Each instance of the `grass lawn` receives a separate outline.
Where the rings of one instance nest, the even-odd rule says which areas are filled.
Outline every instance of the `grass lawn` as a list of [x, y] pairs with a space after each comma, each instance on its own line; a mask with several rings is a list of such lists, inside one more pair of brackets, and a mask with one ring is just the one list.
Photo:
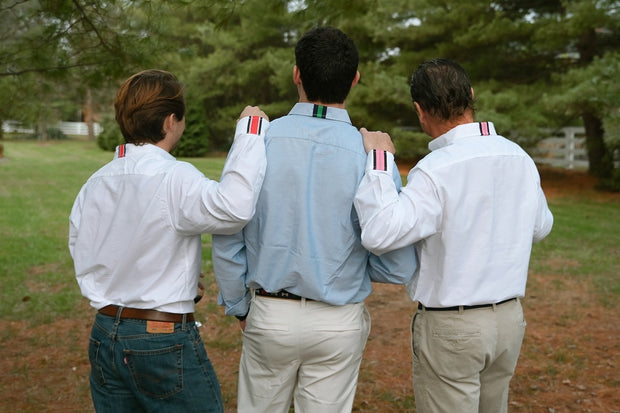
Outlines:
[[[0, 348], [4, 361], [0, 383], [0, 411], [56, 411], [49, 406], [63, 406], [66, 411], [89, 411], [87, 340], [93, 312], [81, 295], [74, 277], [72, 262], [67, 246], [68, 218], [72, 204], [81, 186], [92, 173], [111, 159], [114, 154], [101, 151], [93, 142], [69, 141], [45, 143], [22, 141], [2, 141], [5, 156], [0, 161]], [[552, 233], [533, 249], [525, 308], [531, 316], [519, 368], [525, 369], [517, 380], [514, 411], [538, 411], [524, 400], [542, 398], [543, 381], [550, 380], [549, 397], [563, 389], [574, 395], [579, 389], [567, 388], [566, 380], [573, 384], [581, 372], [587, 371], [596, 352], [609, 351], [615, 378], [602, 380], [602, 389], [615, 388], [620, 384], [613, 355], [619, 351], [616, 335], [615, 346], [604, 351], [594, 346], [582, 357], [579, 340], [593, 334], [585, 313], [599, 306], [610, 322], [606, 328], [616, 334], [620, 285], [620, 197], [601, 197], [593, 191], [564, 192], [548, 199], [556, 221]], [[360, 375], [356, 411], [414, 411], [408, 360], [407, 325], [413, 306], [401, 290], [390, 287], [372, 294], [368, 302], [373, 318], [373, 328]], [[210, 235], [203, 235], [203, 268], [206, 296], [197, 308], [198, 319], [203, 320], [203, 338], [220, 378], [227, 411], [234, 411], [237, 367], [240, 339], [235, 319], [223, 316], [223, 309], [216, 305], [217, 287], [213, 279]], [[225, 158], [186, 159], [211, 178], [218, 180]], [[530, 330], [530, 325], [555, 334], [564, 341], [553, 344], [537, 330]], [[557, 312], [552, 319], [538, 318], [542, 308]], [[562, 412], [565, 405], [544, 405]], [[397, 300], [399, 304], [387, 307], [384, 300]], [[573, 369], [562, 378], [565, 364]], [[403, 360], [394, 360], [395, 353], [402, 353]], [[558, 308], [559, 301], [572, 309]], [[391, 350], [392, 341], [397, 343], [399, 349]], [[611, 405], [619, 400], [611, 396]]]

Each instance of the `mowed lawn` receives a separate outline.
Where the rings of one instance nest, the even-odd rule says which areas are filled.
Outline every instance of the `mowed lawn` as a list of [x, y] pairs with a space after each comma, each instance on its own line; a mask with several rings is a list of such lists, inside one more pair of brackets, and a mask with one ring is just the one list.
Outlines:
[[[72, 261], [67, 248], [68, 218], [72, 204], [81, 186], [92, 173], [111, 159], [114, 154], [100, 150], [93, 142], [71, 140], [42, 143], [31, 141], [0, 141], [4, 148], [4, 157], [0, 161], [0, 353], [2, 360], [0, 386], [0, 411], [83, 411], [91, 408], [88, 390], [88, 363], [86, 348], [89, 326], [93, 313], [81, 295], [74, 277]], [[600, 198], [587, 191], [550, 198], [550, 205], [555, 217], [554, 229], [548, 238], [533, 248], [530, 273], [544, 276], [532, 280], [527, 289], [533, 297], [530, 303], [543, 302], [573, 285], [585, 285], [588, 302], [607, 310], [617, 324], [620, 268], [620, 203], [617, 197]], [[204, 325], [203, 338], [218, 369], [227, 410], [234, 411], [236, 362], [240, 348], [240, 334], [236, 334], [234, 317], [224, 317], [222, 308], [216, 305], [217, 286], [214, 281], [211, 262], [210, 235], [203, 235], [203, 270], [207, 296], [196, 309]], [[370, 400], [356, 401], [357, 411], [414, 411], [412, 394], [394, 395], [395, 389], [379, 389]], [[186, 159], [212, 179], [219, 179], [225, 158]], [[529, 347], [522, 354], [525, 367], [535, 355]], [[550, 323], [550, 328], [565, 329], [570, 319]], [[364, 366], [361, 378], [372, 380], [370, 369]], [[553, 362], [559, 364], [572, 362], [568, 354]], [[406, 378], [411, 365], [404, 363], [400, 368]], [[66, 324], [68, 320], [79, 320], [78, 326]], [[620, 385], [617, 374], [610, 386]], [[545, 275], [554, 281], [545, 284]], [[408, 389], [402, 391], [411, 393], [409, 383], [405, 383]], [[376, 408], [382, 404], [393, 407]]]

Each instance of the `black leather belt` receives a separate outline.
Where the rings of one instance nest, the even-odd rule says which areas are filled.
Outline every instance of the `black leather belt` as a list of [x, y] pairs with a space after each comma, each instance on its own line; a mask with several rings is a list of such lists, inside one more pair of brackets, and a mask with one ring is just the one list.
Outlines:
[[[255, 290], [255, 295], [273, 298], [287, 299], [294, 300], [302, 300], [303, 297], [289, 292], [285, 290], [281, 290], [277, 292], [270, 293], [261, 288]], [[312, 299], [305, 299], [310, 301]]]
[[503, 304], [517, 299], [515, 298], [511, 298], [499, 302], [494, 304], [484, 304], [465, 306], [440, 307], [426, 307], [419, 303], [418, 308], [419, 310], [432, 311], [456, 311], [473, 309], [486, 308], [495, 306]]

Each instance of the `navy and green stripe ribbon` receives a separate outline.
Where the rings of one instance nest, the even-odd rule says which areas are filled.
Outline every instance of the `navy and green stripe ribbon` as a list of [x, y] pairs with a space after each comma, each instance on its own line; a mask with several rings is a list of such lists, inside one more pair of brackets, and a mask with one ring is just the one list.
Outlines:
[[321, 118], [325, 119], [326, 117], [327, 112], [327, 108], [326, 106], [318, 105], [315, 104], [313, 108], [313, 112], [312, 116], [314, 117]]

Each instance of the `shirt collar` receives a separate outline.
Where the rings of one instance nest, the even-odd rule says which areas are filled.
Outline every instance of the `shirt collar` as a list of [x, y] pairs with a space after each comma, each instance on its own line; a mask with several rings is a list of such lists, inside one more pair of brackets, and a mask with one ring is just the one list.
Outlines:
[[147, 143], [139, 145], [129, 143], [117, 146], [115, 152], [114, 159], [131, 156], [141, 155], [150, 154], [148, 153], [156, 154], [164, 158], [173, 160], [175, 159], [170, 153], [159, 147], [155, 145]]
[[300, 102], [295, 104], [289, 113], [289, 115], [297, 115], [313, 117], [345, 122], [351, 124], [350, 118], [346, 109], [342, 109], [329, 106], [318, 105], [310, 103], [302, 103]]
[[444, 134], [431, 141], [428, 146], [431, 151], [436, 150], [453, 143], [456, 139], [468, 137], [479, 136], [496, 135], [496, 131], [492, 122], [475, 122], [473, 123], [463, 124], [455, 127]]

